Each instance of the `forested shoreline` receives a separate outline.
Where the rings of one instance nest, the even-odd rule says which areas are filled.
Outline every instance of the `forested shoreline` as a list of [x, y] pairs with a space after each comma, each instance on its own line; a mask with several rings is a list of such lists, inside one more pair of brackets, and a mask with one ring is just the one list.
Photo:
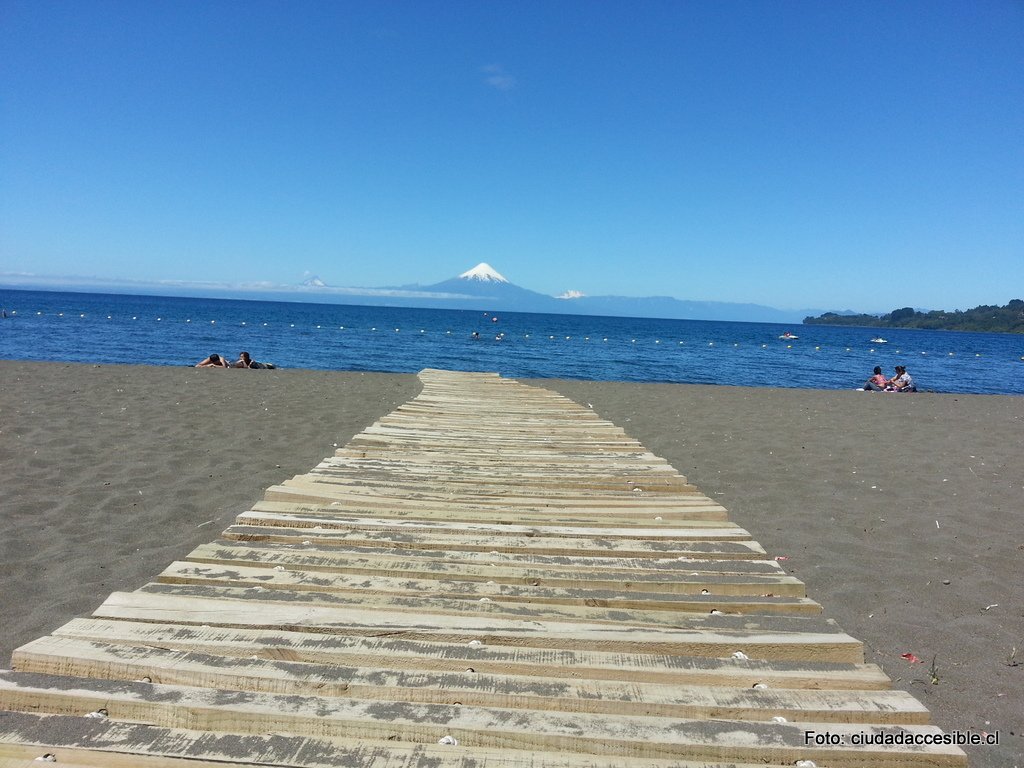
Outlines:
[[909, 307], [897, 309], [884, 315], [862, 314], [841, 314], [830, 312], [815, 317], [809, 316], [803, 320], [803, 324], [855, 326], [889, 328], [916, 328], [920, 329], [1010, 333], [1024, 333], [1024, 300], [1014, 299], [1004, 306], [983, 305], [964, 311], [952, 311], [936, 310], [921, 312]]

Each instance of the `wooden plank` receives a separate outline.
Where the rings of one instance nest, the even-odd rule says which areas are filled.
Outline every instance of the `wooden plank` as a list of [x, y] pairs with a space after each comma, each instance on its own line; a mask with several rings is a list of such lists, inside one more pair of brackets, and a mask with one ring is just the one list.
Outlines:
[[775, 688], [873, 690], [890, 688], [890, 681], [876, 665], [835, 662], [794, 662], [728, 658], [710, 658], [490, 645], [482, 642], [446, 643], [392, 637], [350, 636], [275, 630], [208, 627], [89, 618], [74, 620], [55, 631], [54, 636], [198, 652], [224, 656], [335, 664], [365, 668], [449, 672], [463, 672], [469, 667], [480, 673], [510, 675], [613, 680], [681, 685], [720, 685], [745, 689], [761, 682]]
[[149, 647], [132, 647], [75, 639], [50, 637], [37, 640], [15, 651], [11, 667], [17, 671], [96, 679], [129, 681], [143, 679], [151, 683], [277, 694], [506, 708], [521, 710], [615, 714], [696, 719], [717, 718], [768, 721], [778, 717], [809, 722], [928, 724], [928, 710], [906, 692], [890, 690], [847, 691], [681, 686], [668, 684], [482, 674], [478, 672], [442, 673], [388, 671], [312, 663], [230, 657]]
[[[742, 574], [785, 574], [778, 562], [757, 556], [749, 549], [749, 557], [717, 557], [717, 553], [689, 552], [684, 556], [662, 553], [660, 557], [651, 552], [645, 557], [616, 557], [611, 554], [593, 555], [591, 549], [599, 544], [576, 540], [580, 545], [571, 555], [538, 553], [529, 547], [508, 548], [504, 539], [481, 537], [478, 548], [459, 547], [466, 542], [446, 536], [434, 536], [436, 546], [425, 545], [420, 536], [401, 536], [384, 532], [378, 545], [353, 545], [344, 547], [345, 553], [371, 557], [408, 558], [423, 560], [505, 565], [512, 567], [538, 567], [562, 572], [577, 570], [607, 573], [614, 571], [661, 571], [697, 575], [704, 572]], [[317, 554], [327, 557], [337, 556], [345, 536], [368, 536], [361, 533], [352, 534], [342, 530], [322, 531], [317, 534], [323, 537], [330, 535], [339, 537], [333, 549], [316, 546], [311, 540], [308, 544], [283, 544], [266, 541], [241, 546], [237, 543], [248, 533], [257, 538], [266, 536], [275, 531], [306, 539], [312, 535], [308, 529], [294, 529], [275, 526], [249, 526], [233, 525], [226, 530], [222, 539], [203, 545], [194, 550], [197, 558], [208, 558], [207, 550], [212, 547], [235, 547], [263, 552]], [[491, 545], [503, 545], [502, 550], [484, 548]], [[522, 539], [532, 543], [536, 539]]]
[[[723, 658], [739, 651], [754, 659], [854, 662], [864, 663], [862, 644], [843, 632], [785, 632], [664, 628], [554, 621], [515, 618], [436, 614], [420, 615], [392, 610], [350, 608], [299, 603], [277, 603], [248, 600], [140, 592], [132, 593], [115, 592], [93, 613], [96, 617], [241, 628], [299, 630], [313, 632], [329, 632], [351, 636], [400, 636], [406, 639], [462, 643], [474, 640], [497, 645], [679, 655]], [[722, 620], [730, 617], [708, 617], [703, 620]]]
[[[307, 514], [310, 527], [326, 527], [333, 523], [334, 527], [350, 526], [372, 526], [377, 529], [415, 531], [488, 533], [502, 535], [517, 535], [598, 539], [602, 538], [681, 541], [711, 541], [750, 540], [751, 534], [735, 524], [723, 521], [687, 520], [682, 528], [667, 521], [664, 528], [647, 527], [654, 521], [645, 521], [644, 527], [600, 527], [592, 523], [585, 525], [524, 525], [498, 522], [498, 517], [485, 518], [489, 522], [477, 522], [481, 517], [437, 510], [429, 520], [423, 511], [404, 517], [395, 513], [394, 519], [385, 517], [382, 510], [373, 510], [373, 515], [360, 515], [337, 507], [321, 511], [324, 519], [316, 520], [314, 511]], [[266, 493], [267, 501], [302, 502], [311, 500], [331, 502], [331, 496], [299, 493], [282, 486], [272, 486]], [[292, 524], [303, 523], [302, 518], [295, 517]], [[244, 521], [244, 513], [238, 519]]]
[[522, 551], [553, 556], [571, 556], [586, 553], [593, 557], [663, 558], [670, 557], [685, 557], [697, 559], [746, 559], [767, 557], [763, 547], [748, 539], [711, 540], [638, 540], [538, 535], [535, 528], [526, 527], [524, 531], [509, 533], [508, 526], [489, 524], [447, 525], [426, 521], [404, 521], [398, 525], [392, 519], [326, 516], [324, 507], [300, 503], [263, 501], [254, 505], [253, 510], [237, 516], [238, 523], [224, 531], [224, 538], [244, 540], [247, 527], [279, 527], [302, 532], [300, 539], [319, 540], [317, 544], [338, 543], [347, 537], [363, 546], [392, 547], [396, 549], [423, 549], [441, 547], [456, 551], [517, 552]]
[[648, 627], [680, 627], [729, 631], [740, 629], [775, 632], [831, 634], [835, 629], [832, 623], [816, 615], [787, 613], [750, 615], [733, 612], [644, 610], [643, 608], [626, 609], [596, 605], [563, 605], [512, 599], [500, 600], [483, 597], [472, 599], [451, 597], [438, 590], [412, 596], [385, 593], [371, 594], [358, 592], [292, 591], [254, 586], [220, 586], [213, 584], [149, 583], [135, 594], [172, 596], [203, 599], [244, 601], [253, 605], [253, 611], [284, 603], [294, 606], [302, 604], [318, 607], [368, 611], [374, 608], [412, 616], [481, 617], [588, 623], [596, 626], [628, 624], [638, 630]]
[[[718, 568], [691, 561], [675, 561], [662, 564], [662, 568], [595, 568], [585, 569], [524, 564], [499, 557], [489, 557], [481, 562], [471, 562], [469, 558], [425, 558], [372, 550], [368, 553], [345, 550], [322, 552], [283, 547], [248, 547], [211, 544], [198, 546], [187, 558], [197, 563], [243, 563], [248, 565], [333, 573], [360, 574], [372, 576], [503, 584], [537, 587], [559, 587], [614, 591], [619, 594], [643, 592], [683, 595], [805, 596], [805, 587], [802, 582], [778, 569], [769, 570], [775, 563], [762, 560], [769, 568], [756, 568], [761, 563], [751, 563], [749, 568]], [[744, 565], [745, 561], [724, 561]]]
[[[862, 747], [805, 745], [807, 729], [843, 734], [881, 732], [884, 728], [864, 724], [764, 723], [723, 720], [701, 720], [580, 713], [524, 712], [510, 709], [291, 696], [129, 682], [63, 678], [57, 686], [49, 676], [0, 671], [0, 706], [15, 712], [26, 707], [51, 714], [82, 715], [104, 708], [112, 719], [147, 723], [166, 728], [187, 728], [257, 735], [282, 729], [291, 735], [318, 738], [331, 735], [381, 742], [391, 740], [411, 744], [434, 743], [448, 735], [458, 740], [464, 749], [474, 747], [582, 752], [594, 755], [649, 758], [768, 760], [785, 763], [803, 759], [819, 760], [830, 766], [863, 766], [867, 759], [882, 765], [932, 766], [965, 764], [963, 752], [955, 747], [933, 746]], [[925, 737], [942, 733], [932, 726], [900, 725], [900, 731]]]
[[[155, 579], [160, 583], [244, 587], [295, 592], [351, 593], [362, 603], [394, 597], [421, 599], [439, 595], [447, 599], [478, 601], [484, 598], [498, 604], [549, 606], [580, 606], [636, 612], [640, 615], [647, 611], [688, 612], [703, 614], [715, 611], [725, 614], [783, 614], [816, 615], [821, 612], [818, 604], [805, 598], [759, 597], [642, 592], [626, 595], [614, 589], [587, 588], [583, 583], [565, 588], [440, 578], [420, 579], [410, 577], [392, 578], [369, 573], [369, 578], [359, 573], [341, 573], [295, 568], [279, 571], [267, 566], [256, 567], [229, 563], [174, 562]], [[570, 614], [581, 617], [592, 615], [590, 611], [575, 611]]]
[[[18, 760], [30, 760], [25, 768], [37, 768], [44, 764], [33, 760], [42, 753], [54, 754], [58, 768], [211, 768], [265, 766], [281, 768], [412, 768], [419, 765], [434, 768], [622, 768], [621, 758], [581, 754], [478, 748], [470, 750], [435, 744], [412, 745], [331, 738], [312, 738], [272, 734], [228, 734], [68, 716], [7, 713], [0, 720], [0, 762], [0, 766], [21, 766]], [[629, 768], [708, 768], [707, 762], [631, 758]], [[716, 764], [716, 768], [782, 768], [774, 765], [729, 762]]]
[[[517, 555], [537, 562], [558, 560], [579, 561], [586, 557], [593, 564], [587, 567], [599, 567], [600, 560], [608, 560], [613, 567], [655, 567], [667, 558], [675, 561], [722, 562], [767, 556], [756, 543], [747, 541], [729, 542], [670, 542], [666, 545], [657, 543], [647, 546], [642, 542], [598, 541], [583, 539], [561, 539], [478, 536], [410, 535], [399, 532], [364, 530], [353, 531], [346, 528], [293, 528], [285, 526], [287, 519], [279, 518], [275, 520], [258, 520], [266, 525], [232, 525], [222, 533], [222, 540], [228, 542], [249, 542], [265, 546], [273, 544], [296, 545], [326, 551], [341, 548], [352, 550], [393, 550], [398, 554], [413, 556], [462, 555], [470, 559], [474, 555], [496, 558]], [[754, 545], [744, 551], [739, 545]]]
[[723, 538], [736, 540], [742, 529], [728, 521], [702, 520], [700, 513], [693, 515], [671, 512], [649, 513], [645, 516], [622, 515], [617, 513], [597, 512], [592, 514], [556, 508], [527, 510], [515, 507], [485, 509], [437, 502], [424, 506], [381, 505], [375, 506], [334, 500], [330, 498], [291, 493], [279, 495], [275, 493], [253, 505], [253, 511], [264, 511], [273, 508], [303, 510], [305, 516], [347, 524], [372, 524], [376, 521], [389, 520], [448, 523], [457, 531], [468, 525], [494, 526], [493, 530], [508, 531], [510, 525], [520, 526], [516, 531], [530, 531], [534, 537], [544, 532], [551, 536], [564, 537], [573, 534], [573, 529], [585, 529], [581, 535], [587, 535], [587, 530], [597, 531], [594, 537], [606, 537], [617, 529], [650, 528], [673, 531], [672, 536], [678, 539], [698, 535], [704, 540], [709, 540], [706, 531], [694, 532], [695, 528], [708, 528], [712, 522], [721, 524], [712, 528], [723, 532]]

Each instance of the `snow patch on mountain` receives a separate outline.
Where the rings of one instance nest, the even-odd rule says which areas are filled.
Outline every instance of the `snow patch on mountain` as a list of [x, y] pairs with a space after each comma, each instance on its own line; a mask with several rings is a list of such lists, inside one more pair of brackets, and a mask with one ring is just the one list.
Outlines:
[[507, 283], [511, 282], [508, 280], [487, 263], [483, 262], [473, 268], [459, 275], [458, 279], [473, 280], [483, 282]]

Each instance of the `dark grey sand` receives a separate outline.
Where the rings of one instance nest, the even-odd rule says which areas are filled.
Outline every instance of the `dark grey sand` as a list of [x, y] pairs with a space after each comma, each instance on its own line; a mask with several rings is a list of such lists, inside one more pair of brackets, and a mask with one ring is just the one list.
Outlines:
[[[537, 381], [593, 408], [673, 464], [782, 561], [847, 632], [865, 643], [867, 658], [923, 702], [943, 730], [1000, 731], [1002, 746], [968, 749], [974, 768], [1024, 766], [1024, 397], [871, 393], [595, 382]], [[420, 391], [415, 376], [343, 372], [212, 370], [0, 361], [0, 557], [0, 664], [7, 665], [12, 649], [92, 611], [113, 591], [136, 589], [198, 544], [212, 540], [271, 485], [308, 470], [349, 438]], [[899, 655], [912, 652], [925, 663], [910, 664]], [[934, 657], [939, 683], [931, 684], [929, 671]]]

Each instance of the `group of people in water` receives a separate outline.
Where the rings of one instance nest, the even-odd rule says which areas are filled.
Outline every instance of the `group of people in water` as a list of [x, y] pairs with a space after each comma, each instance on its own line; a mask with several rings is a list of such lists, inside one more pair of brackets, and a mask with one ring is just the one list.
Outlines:
[[250, 354], [242, 350], [237, 361], [230, 363], [221, 355], [214, 353], [195, 365], [196, 368], [238, 368], [261, 369], [272, 369], [276, 367], [272, 364], [268, 363], [263, 363], [252, 360]]
[[873, 369], [873, 375], [863, 384], [863, 389], [867, 391], [906, 392], [916, 392], [917, 388], [911, 376], [907, 371], [905, 366], [897, 365], [895, 369], [895, 375], [890, 378], [885, 377], [880, 366]]

